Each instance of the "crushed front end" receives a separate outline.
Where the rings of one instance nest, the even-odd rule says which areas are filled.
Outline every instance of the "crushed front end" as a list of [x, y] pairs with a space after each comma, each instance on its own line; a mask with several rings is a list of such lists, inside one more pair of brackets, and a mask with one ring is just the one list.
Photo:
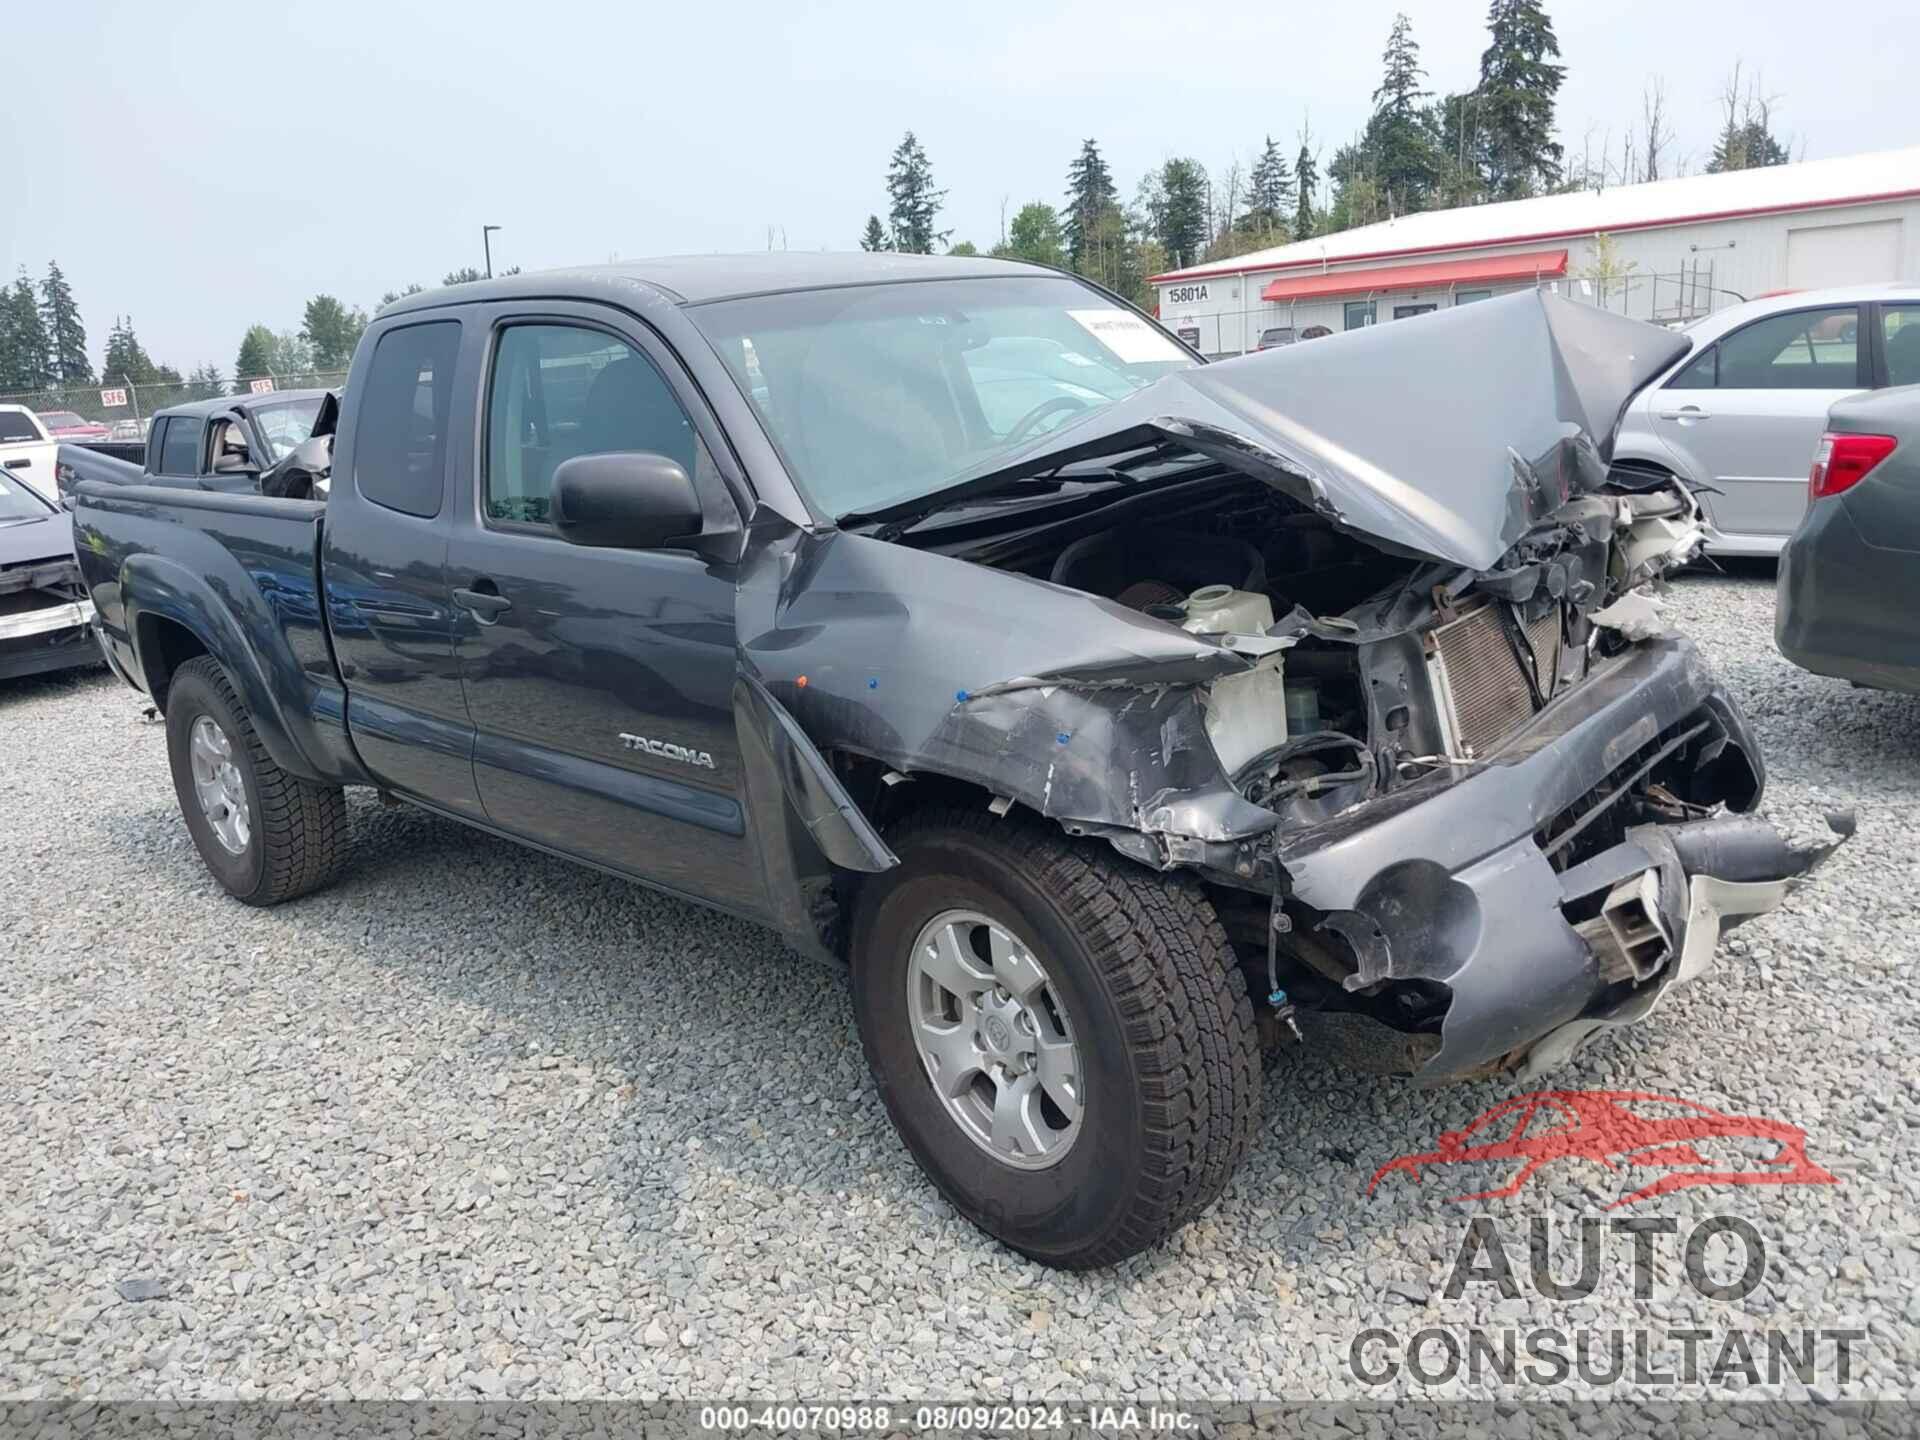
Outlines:
[[1272, 886], [1266, 912], [1224, 896], [1256, 995], [1265, 992], [1294, 1031], [1366, 1066], [1435, 1081], [1505, 1070], [1536, 1074], [1563, 1062], [1593, 1033], [1646, 1016], [1670, 988], [1704, 971], [1725, 928], [1771, 908], [1852, 829], [1840, 818], [1831, 844], [1795, 849], [1753, 812], [1764, 790], [1764, 765], [1744, 715], [1692, 645], [1663, 627], [1654, 591], [1664, 572], [1690, 559], [1700, 535], [1693, 500], [1677, 489], [1588, 495], [1547, 519], [1486, 572], [1421, 566], [1396, 588], [1335, 617], [1296, 616], [1293, 644], [1278, 657], [1287, 718], [1314, 717], [1305, 728], [1242, 746], [1256, 754], [1232, 773], [1237, 790], [1282, 815], [1255, 869]]
[[[957, 487], [946, 514], [824, 549], [770, 632], [781, 665], [800, 664], [796, 638], [819, 615], [871, 629], [874, 649], [924, 662], [906, 697], [878, 705], [855, 689], [794, 699], [809, 730], [900, 780], [928, 774], [960, 780], [1158, 869], [1201, 877], [1273, 1026], [1365, 1066], [1433, 1080], [1559, 1064], [1596, 1031], [1642, 1016], [1707, 965], [1725, 928], [1773, 906], [1845, 836], [1797, 850], [1757, 817], [1765, 770], [1744, 716], [1696, 651], [1661, 621], [1659, 591], [1703, 540], [1700, 506], [1683, 486], [1612, 472], [1607, 438], [1630, 395], [1686, 351], [1686, 338], [1551, 296], [1528, 294], [1169, 376], [987, 476]], [[899, 547], [966, 563], [899, 567]]]

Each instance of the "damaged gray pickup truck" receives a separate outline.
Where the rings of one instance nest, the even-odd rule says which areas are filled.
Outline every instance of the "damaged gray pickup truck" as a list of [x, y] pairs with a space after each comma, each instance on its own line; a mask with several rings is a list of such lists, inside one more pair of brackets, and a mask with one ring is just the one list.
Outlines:
[[1628, 397], [1685, 352], [1687, 339], [1536, 291], [1209, 366], [1105, 291], [1048, 270], [985, 260], [776, 255], [653, 262], [501, 279], [408, 298], [378, 315], [356, 353], [334, 435], [311, 438], [292, 459], [289, 498], [83, 483], [74, 504], [79, 554], [110, 663], [164, 711], [182, 815], [213, 876], [247, 904], [272, 904], [326, 884], [346, 862], [352, 785], [774, 925], [800, 953], [849, 967], [858, 1026], [884, 1103], [926, 1173], [978, 1225], [1045, 1263], [1096, 1266], [1152, 1246], [1215, 1199], [1258, 1132], [1262, 1040], [1425, 1081], [1541, 1072], [1706, 969], [1725, 927], [1770, 907], [1831, 848], [1793, 849], [1756, 816], [1764, 768], [1745, 719], [1687, 640], [1664, 632], [1647, 591], [1701, 543], [1699, 510], [1682, 488], [1611, 483], [1608, 439]]

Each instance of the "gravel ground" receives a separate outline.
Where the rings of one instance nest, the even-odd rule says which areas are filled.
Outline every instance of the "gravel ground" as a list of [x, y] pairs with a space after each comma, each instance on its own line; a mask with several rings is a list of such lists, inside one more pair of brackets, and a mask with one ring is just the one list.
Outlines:
[[[1801, 1125], [1838, 1186], [1686, 1190], [1634, 1208], [1690, 1226], [1714, 1213], [1744, 1217], [1768, 1246], [1766, 1278], [1744, 1301], [1704, 1299], [1683, 1280], [1676, 1241], [1664, 1242], [1653, 1299], [1633, 1299], [1624, 1237], [1610, 1236], [1600, 1288], [1577, 1302], [1477, 1285], [1455, 1300], [1441, 1293], [1475, 1207], [1446, 1203], [1446, 1182], [1366, 1184], [1373, 1170], [1516, 1092], [1503, 1082], [1427, 1092], [1284, 1056], [1267, 1075], [1264, 1138], [1222, 1202], [1162, 1250], [1101, 1274], [1056, 1275], [1007, 1252], [957, 1218], [911, 1165], [866, 1077], [844, 988], [761, 931], [411, 811], [354, 800], [357, 863], [332, 892], [265, 913], [219, 895], [176, 816], [160, 729], [104, 674], [0, 684], [0, 834], [10, 866], [0, 910], [0, 1393], [19, 1396], [248, 1397], [1148, 1395], [1222, 1397], [1379, 1395], [1348, 1373], [1348, 1346], [1358, 1330], [1506, 1324], [1652, 1328], [1655, 1357], [1678, 1355], [1677, 1330], [1812, 1324], [1864, 1328], [1849, 1396], [1912, 1396], [1920, 1321], [1920, 1061], [1914, 927], [1920, 828], [1920, 703], [1801, 674], [1773, 652], [1771, 582], [1750, 573], [1683, 580], [1672, 605], [1749, 708], [1773, 769], [1768, 810], [1804, 829], [1828, 805], [1856, 806], [1862, 834], [1788, 905], [1733, 936], [1715, 969], [1640, 1027], [1590, 1047], [1556, 1085], [1654, 1090]], [[1566, 1161], [1484, 1208], [1521, 1255], [1533, 1216], [1569, 1230], [1621, 1191], [1598, 1166]]]

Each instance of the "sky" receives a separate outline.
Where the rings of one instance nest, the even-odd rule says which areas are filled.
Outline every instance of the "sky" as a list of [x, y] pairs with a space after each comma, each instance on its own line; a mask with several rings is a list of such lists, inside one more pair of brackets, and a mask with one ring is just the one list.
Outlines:
[[[753, 0], [662, 6], [654, 0], [465, 0], [457, 5], [329, 0], [323, 5], [73, 0], [10, 14], [0, 97], [0, 276], [60, 263], [80, 303], [96, 365], [115, 314], [127, 315], [152, 358], [185, 371], [209, 362], [229, 373], [246, 327], [298, 328], [305, 299], [322, 291], [371, 310], [383, 292], [482, 262], [481, 225], [495, 224], [493, 264], [533, 269], [659, 254], [767, 249], [854, 249], [868, 213], [884, 213], [887, 158], [905, 130], [917, 133], [947, 194], [940, 226], [986, 250], [1026, 200], [1060, 203], [1066, 168], [1086, 137], [1098, 139], [1125, 194], [1170, 155], [1194, 155], [1216, 173], [1273, 134], [1291, 156], [1306, 121], [1327, 154], [1364, 125], [1394, 10], [1407, 11], [1434, 91], [1469, 88], [1486, 42], [1484, 0], [1348, 0], [1336, 6], [1221, 0], [1204, 7], [1096, 0], [975, 0], [959, 5]], [[1547, 0], [1569, 71], [1558, 102], [1562, 141], [1572, 151], [1620, 142], [1651, 76], [1665, 79], [1678, 159], [1703, 168], [1718, 124], [1718, 96], [1735, 61], [1760, 78], [1797, 155], [1816, 158], [1920, 144], [1906, 71], [1915, 56], [1911, 0], [1762, 0], [1678, 6], [1670, 0]]]

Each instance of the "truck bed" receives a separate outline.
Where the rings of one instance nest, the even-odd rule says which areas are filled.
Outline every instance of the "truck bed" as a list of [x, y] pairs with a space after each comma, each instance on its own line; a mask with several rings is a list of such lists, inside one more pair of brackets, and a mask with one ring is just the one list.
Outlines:
[[79, 566], [96, 603], [103, 648], [121, 677], [160, 699], [173, 669], [194, 653], [211, 653], [231, 675], [250, 711], [274, 719], [269, 749], [284, 768], [303, 777], [335, 783], [368, 783], [345, 735], [345, 692], [327, 636], [318, 561], [326, 505], [318, 502], [89, 479], [79, 482], [71, 498]]

